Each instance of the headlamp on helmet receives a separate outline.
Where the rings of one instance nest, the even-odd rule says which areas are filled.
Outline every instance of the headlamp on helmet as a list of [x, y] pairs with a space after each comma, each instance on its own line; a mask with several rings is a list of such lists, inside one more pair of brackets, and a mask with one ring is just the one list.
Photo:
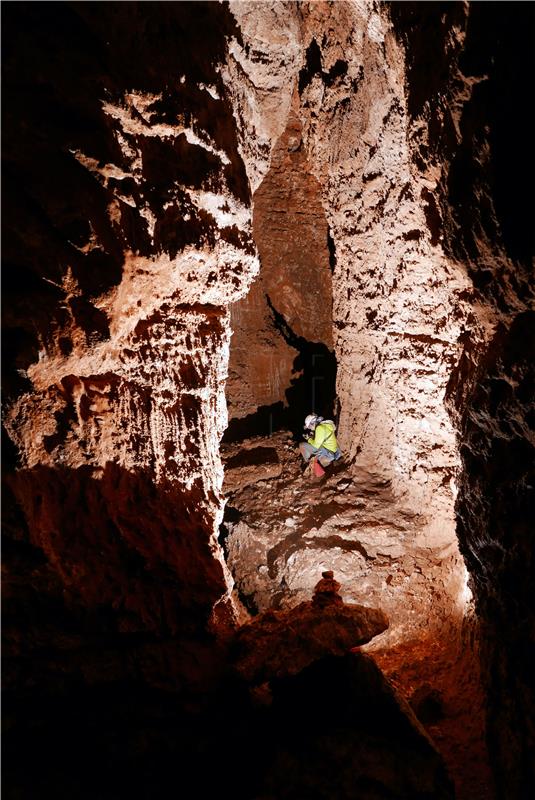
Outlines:
[[304, 427], [307, 430], [314, 430], [317, 425], [322, 421], [322, 417], [315, 414], [310, 414], [305, 418]]

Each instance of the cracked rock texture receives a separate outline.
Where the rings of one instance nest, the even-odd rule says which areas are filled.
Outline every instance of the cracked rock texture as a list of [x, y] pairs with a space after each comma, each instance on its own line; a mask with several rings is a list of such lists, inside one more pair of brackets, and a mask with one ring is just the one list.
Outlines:
[[[273, 407], [272, 415], [278, 411], [277, 405], [308, 407], [295, 385], [304, 367], [301, 352], [305, 343], [317, 343], [316, 359], [321, 372], [323, 352], [332, 349], [332, 288], [327, 223], [321, 200], [320, 186], [311, 171], [303, 148], [301, 126], [298, 117], [291, 113], [286, 129], [274, 148], [269, 170], [254, 196], [253, 234], [261, 262], [260, 274], [248, 295], [232, 306], [231, 317], [232, 336], [226, 392], [229, 418], [240, 418], [256, 414], [259, 407]], [[329, 415], [330, 409], [321, 407], [322, 397], [318, 396], [316, 410]], [[284, 328], [277, 323], [282, 317]], [[279, 411], [277, 421], [284, 415]]]
[[[5, 191], [10, 200], [4, 222], [4, 342], [11, 353], [4, 382], [5, 422], [16, 470], [8, 473], [8, 534], [44, 558], [65, 589], [66, 615], [80, 606], [96, 618], [107, 615], [111, 632], [165, 639], [171, 635], [197, 636], [215, 613], [233, 615], [227, 572], [214, 535], [220, 517], [222, 472], [217, 446], [227, 423], [224, 392], [229, 336], [229, 304], [244, 295], [259, 267], [252, 235], [248, 180], [238, 151], [234, 120], [220, 72], [234, 22], [226, 9], [202, 4], [156, 5], [28, 7], [28, 25], [14, 6], [6, 14], [7, 37], [4, 58], [6, 84]], [[194, 44], [202, 27], [205, 50]]]
[[[381, 752], [395, 752], [393, 774], [359, 773], [357, 797], [393, 796], [404, 773], [405, 796], [451, 796], [450, 786], [429, 744], [399, 742], [408, 722], [401, 714], [392, 740], [373, 751], [377, 728], [349, 660], [317, 661], [274, 693], [272, 724], [285, 732], [272, 778], [255, 783], [254, 754], [239, 732], [262, 716], [234, 686], [216, 695], [225, 662], [225, 636], [244, 618], [217, 535], [224, 504], [219, 444], [230, 414], [229, 440], [296, 426], [315, 400], [336, 416], [347, 476], [329, 484], [316, 508], [290, 508], [261, 536], [254, 518], [272, 514], [262, 485], [249, 483], [260, 462], [275, 482], [284, 476], [285, 456], [230, 463], [227, 487], [264, 506], [237, 520], [225, 544], [230, 563], [247, 562], [239, 590], [252, 609], [307, 600], [319, 567], [334, 568], [348, 600], [367, 597], [391, 617], [390, 636], [404, 636], [399, 601], [406, 589], [417, 589], [407, 608], [436, 614], [447, 627], [467, 597], [461, 553], [470, 573], [488, 707], [488, 738], [499, 798], [523, 798], [533, 792], [533, 616], [534, 356], [532, 144], [533, 7], [475, 3], [376, 3], [358, 2], [9, 4], [4, 12], [4, 525], [5, 659], [11, 774], [27, 782], [24, 744], [39, 756], [40, 795], [94, 797], [98, 788], [49, 771], [56, 755], [45, 748], [73, 724], [71, 708], [82, 709], [90, 741], [103, 743], [93, 762], [107, 765], [109, 753], [138, 753], [151, 787], [162, 793], [155, 753], [185, 753], [206, 794], [214, 792], [204, 766], [222, 742], [205, 731], [190, 739], [191, 721], [218, 719], [222, 731], [237, 707], [234, 733], [252, 764], [233, 796], [303, 797], [327, 773], [343, 762], [336, 789], [341, 797], [352, 779], [353, 749], [343, 750], [360, 702], [367, 711], [361, 762], [379, 765]], [[342, 705], [337, 680], [353, 697], [333, 752], [325, 745], [332, 702]], [[141, 718], [127, 717], [136, 742], [113, 731], [132, 697], [140, 697]], [[293, 710], [302, 712], [303, 752], [285, 731]], [[155, 690], [181, 697], [164, 721]], [[322, 697], [318, 732], [311, 729], [310, 697]], [[376, 673], [361, 663], [360, 679], [370, 689]], [[61, 741], [77, 775], [77, 755]], [[225, 773], [227, 746], [213, 775]], [[35, 783], [18, 792], [34, 798]]]

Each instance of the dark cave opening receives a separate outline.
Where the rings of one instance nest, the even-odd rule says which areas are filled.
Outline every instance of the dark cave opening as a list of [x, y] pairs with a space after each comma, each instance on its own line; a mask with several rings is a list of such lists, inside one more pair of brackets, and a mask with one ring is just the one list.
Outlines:
[[322, 342], [312, 342], [296, 334], [281, 313], [276, 309], [268, 295], [265, 296], [271, 314], [274, 327], [287, 344], [298, 353], [293, 362], [292, 371], [294, 376], [285, 392], [285, 400], [257, 408], [255, 412], [244, 417], [231, 419], [222, 440], [224, 445], [256, 436], [269, 436], [276, 431], [289, 430], [297, 441], [302, 433], [304, 419], [307, 414], [314, 413], [337, 422], [338, 418], [336, 387], [337, 364], [335, 353]]
[[535, 178], [535, 163], [532, 144], [535, 132], [533, 104], [525, 100], [533, 91], [533, 77], [535, 73], [535, 51], [532, 44], [535, 27], [534, 5], [514, 2], [507, 7], [515, 13], [504, 14], [501, 4], [473, 4], [468, 22], [465, 48], [460, 60], [463, 74], [481, 79], [485, 88], [481, 96], [476, 98], [475, 109], [467, 123], [478, 137], [482, 138], [485, 124], [490, 132], [491, 162], [481, 180], [491, 178], [495, 207], [506, 249], [512, 259], [530, 266], [534, 251], [533, 218], [535, 208], [532, 189]]

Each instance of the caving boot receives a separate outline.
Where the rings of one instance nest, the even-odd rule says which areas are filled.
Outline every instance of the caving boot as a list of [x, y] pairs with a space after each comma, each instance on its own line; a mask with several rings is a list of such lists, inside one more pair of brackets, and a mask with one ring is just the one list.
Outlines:
[[314, 477], [319, 478], [323, 477], [325, 471], [318, 458], [314, 456], [311, 460], [311, 473]]

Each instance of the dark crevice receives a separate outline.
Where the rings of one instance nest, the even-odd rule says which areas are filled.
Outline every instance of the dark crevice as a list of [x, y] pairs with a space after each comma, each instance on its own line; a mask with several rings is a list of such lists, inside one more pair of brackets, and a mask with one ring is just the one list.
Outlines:
[[224, 551], [225, 559], [227, 559], [228, 555], [226, 542], [231, 532], [233, 527], [242, 517], [242, 513], [237, 509], [229, 505], [228, 504], [225, 508], [223, 520], [219, 527], [218, 541]]
[[272, 315], [274, 325], [287, 344], [299, 353], [293, 364], [293, 371], [297, 376], [286, 391], [288, 429], [295, 433], [301, 432], [304, 415], [311, 412], [319, 414], [325, 418], [333, 418], [336, 395], [336, 376], [337, 366], [335, 354], [322, 342], [311, 342], [296, 334], [289, 325], [283, 315], [276, 308], [267, 294], [266, 301]]
[[298, 87], [300, 96], [306, 88], [311, 83], [313, 76], [321, 72], [321, 51], [315, 39], [312, 40], [306, 52], [306, 58], [305, 65], [300, 71], [298, 79]]
[[256, 466], [267, 463], [278, 463], [278, 458], [275, 448], [269, 447], [256, 447], [249, 449], [240, 451], [228, 460], [225, 465], [226, 469], [230, 469], [251, 466]]
[[302, 433], [303, 420], [307, 413], [317, 413], [324, 417], [336, 420], [336, 376], [337, 366], [335, 354], [322, 342], [311, 342], [295, 333], [289, 325], [284, 317], [274, 306], [269, 296], [266, 293], [266, 301], [272, 316], [272, 324], [287, 344], [298, 352], [293, 364], [293, 377], [285, 393], [285, 402], [281, 401], [260, 407], [254, 412], [242, 418], [235, 418], [230, 421], [222, 439], [223, 443], [237, 442], [255, 436], [269, 436], [280, 430], [290, 430], [296, 437]]
[[298, 88], [300, 96], [310, 83], [315, 75], [320, 75], [325, 86], [330, 87], [340, 78], [342, 78], [347, 74], [348, 68], [348, 63], [339, 58], [327, 72], [322, 69], [321, 51], [315, 39], [312, 39], [306, 53], [306, 59], [305, 66], [301, 69], [298, 79]]
[[424, 211], [426, 220], [431, 236], [431, 245], [436, 246], [440, 239], [442, 225], [442, 221], [437, 204], [433, 195], [429, 190], [424, 187], [421, 193], [422, 200], [425, 200]]
[[329, 87], [333, 85], [338, 78], [341, 78], [347, 74], [348, 65], [345, 61], [338, 59], [328, 72], [329, 73], [323, 73], [322, 76], [325, 84]]
[[328, 231], [327, 239], [327, 243], [329, 254], [329, 265], [331, 273], [333, 275], [336, 265], [336, 247], [334, 239], [332, 236], [330, 231]]
[[227, 443], [238, 442], [256, 436], [270, 436], [275, 432], [284, 429], [286, 424], [287, 411], [282, 400], [272, 404], [259, 407], [256, 411], [241, 418], [234, 418], [230, 420], [222, 438], [222, 443]]

